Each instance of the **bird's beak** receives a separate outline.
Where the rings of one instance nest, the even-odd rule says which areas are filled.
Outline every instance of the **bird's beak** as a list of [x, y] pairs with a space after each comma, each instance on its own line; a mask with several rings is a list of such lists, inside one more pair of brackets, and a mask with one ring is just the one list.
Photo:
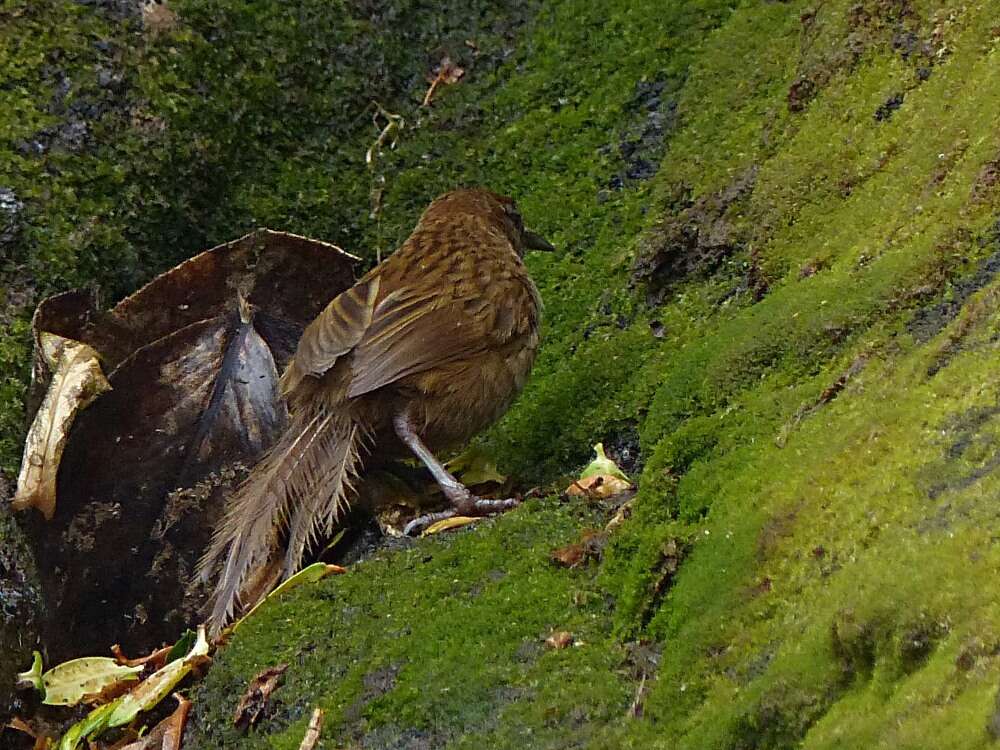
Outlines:
[[522, 240], [525, 248], [530, 249], [544, 251], [554, 251], [555, 247], [539, 235], [529, 230], [525, 229], [522, 233]]

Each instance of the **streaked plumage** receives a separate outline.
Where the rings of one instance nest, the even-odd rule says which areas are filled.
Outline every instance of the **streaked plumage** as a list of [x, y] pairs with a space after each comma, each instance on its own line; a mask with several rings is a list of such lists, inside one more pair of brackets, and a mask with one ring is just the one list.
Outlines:
[[[232, 617], [239, 604], [239, 594], [255, 571], [284, 546], [283, 577], [294, 574], [310, 544], [329, 533], [346, 508], [366, 457], [374, 453], [380, 459], [417, 452], [421, 441], [432, 451], [461, 444], [501, 416], [525, 383], [539, 346], [540, 297], [521, 259], [526, 246], [551, 249], [538, 237], [524, 230], [514, 202], [481, 188], [448, 192], [430, 204], [411, 235], [396, 252], [337, 298], [307, 327], [281, 380], [290, 415], [288, 430], [233, 496], [199, 569], [207, 577], [224, 562], [213, 598], [210, 622], [217, 629]], [[432, 458], [424, 459], [453, 500], [467, 491], [455, 482]], [[400, 431], [404, 422], [419, 437], [407, 437]]]

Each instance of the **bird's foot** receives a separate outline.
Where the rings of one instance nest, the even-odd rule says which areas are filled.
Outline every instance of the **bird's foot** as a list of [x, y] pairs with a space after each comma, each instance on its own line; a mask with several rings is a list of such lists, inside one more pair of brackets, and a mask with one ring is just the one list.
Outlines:
[[504, 512], [518, 506], [521, 502], [515, 498], [499, 499], [487, 499], [476, 496], [466, 490], [465, 493], [455, 493], [455, 497], [448, 498], [452, 501], [453, 508], [440, 512], [426, 514], [413, 519], [404, 528], [403, 532], [407, 537], [425, 529], [436, 522], [457, 516], [468, 516], [475, 517], [492, 515]]

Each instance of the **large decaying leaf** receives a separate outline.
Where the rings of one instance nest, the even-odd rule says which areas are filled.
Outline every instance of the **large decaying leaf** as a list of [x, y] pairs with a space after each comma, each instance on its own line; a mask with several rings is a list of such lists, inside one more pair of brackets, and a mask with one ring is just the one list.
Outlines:
[[[51, 522], [31, 519], [31, 531], [55, 628], [47, 639], [56, 658], [118, 641], [129, 651], [144, 651], [156, 643], [169, 640], [196, 616], [203, 594], [187, 585], [195, 561], [204, 547], [230, 487], [240, 479], [240, 467], [251, 465], [281, 431], [286, 414], [278, 395], [278, 375], [293, 352], [302, 329], [334, 297], [353, 283], [355, 259], [334, 246], [289, 234], [261, 230], [198, 255], [162, 275], [108, 311], [101, 311], [89, 294], [71, 291], [44, 301], [34, 316], [36, 355], [30, 401], [39, 429], [27, 447], [22, 476], [35, 478], [36, 490], [19, 486], [19, 507], [38, 507]], [[96, 380], [87, 388], [68, 385], [67, 356], [78, 371], [99, 366], [108, 375], [102, 392]], [[45, 357], [50, 341], [63, 341], [61, 358]], [[45, 410], [50, 401], [62, 404], [55, 413]]]

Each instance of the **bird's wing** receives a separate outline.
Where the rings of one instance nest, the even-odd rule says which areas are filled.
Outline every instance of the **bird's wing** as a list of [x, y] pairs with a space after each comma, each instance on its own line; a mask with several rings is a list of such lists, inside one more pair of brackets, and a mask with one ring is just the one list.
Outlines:
[[479, 319], [474, 326], [466, 307], [469, 301], [425, 289], [404, 288], [391, 294], [381, 301], [365, 334], [355, 347], [352, 368], [353, 376], [347, 391], [348, 397], [360, 396], [409, 376], [483, 350], [490, 345], [489, 335], [484, 335], [483, 325], [488, 333], [492, 330], [491, 321]]
[[375, 275], [341, 294], [307, 327], [299, 343], [297, 351], [283, 378], [283, 391], [288, 395], [306, 375], [318, 377], [331, 368], [340, 357], [352, 351], [351, 376], [346, 395], [351, 398], [365, 394], [409, 376], [501, 344], [534, 323], [536, 312], [530, 288], [520, 283], [510, 284], [502, 300], [485, 296], [456, 295], [454, 289], [444, 292], [421, 285], [398, 288], [378, 301], [379, 277]]
[[337, 296], [326, 307], [306, 328], [301, 337], [295, 354], [282, 378], [282, 389], [285, 394], [293, 392], [305, 376], [320, 376], [329, 370], [338, 359], [350, 351], [361, 341], [373, 320], [380, 283], [379, 277], [375, 275], [367, 280], [363, 280]]

